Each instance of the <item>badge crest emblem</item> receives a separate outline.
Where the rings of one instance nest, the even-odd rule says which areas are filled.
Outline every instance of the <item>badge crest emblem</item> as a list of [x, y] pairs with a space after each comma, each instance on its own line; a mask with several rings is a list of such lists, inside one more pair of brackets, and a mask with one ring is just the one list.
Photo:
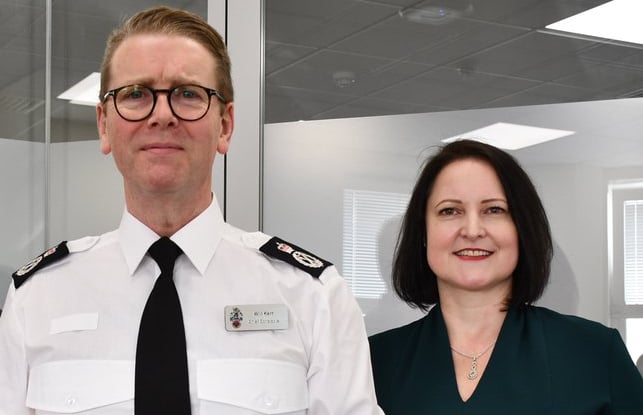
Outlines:
[[15, 272], [16, 276], [20, 277], [24, 275], [33, 269], [41, 262], [44, 257], [45, 256], [41, 255], [29, 262]]
[[239, 308], [238, 307], [234, 307], [229, 314], [229, 320], [232, 326], [237, 329], [241, 327], [241, 323], [243, 320], [243, 314]]
[[305, 266], [313, 268], [319, 268], [324, 265], [322, 261], [312, 255], [296, 250], [290, 246], [282, 242], [277, 242], [277, 249], [283, 252], [290, 254], [296, 261]]
[[66, 241], [64, 241], [59, 244], [49, 249], [26, 264], [12, 274], [12, 279], [13, 277], [15, 287], [18, 288], [32, 276], [37, 271], [63, 258], [69, 254], [69, 250]]
[[319, 278], [324, 269], [328, 267], [332, 264], [316, 256], [305, 250], [278, 238], [274, 237], [260, 247], [260, 251], [272, 257], [279, 259], [297, 267], [310, 274], [315, 278]]
[[288, 308], [283, 304], [241, 304], [237, 305], [226, 305], [224, 308], [225, 331], [232, 332], [260, 331], [279, 330], [286, 330], [289, 326], [289, 315]]

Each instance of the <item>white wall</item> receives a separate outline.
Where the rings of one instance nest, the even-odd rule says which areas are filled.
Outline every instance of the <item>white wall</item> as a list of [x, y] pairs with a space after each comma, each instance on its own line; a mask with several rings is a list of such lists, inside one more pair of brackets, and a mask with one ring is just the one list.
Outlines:
[[555, 254], [552, 264], [552, 280], [541, 303], [562, 312], [579, 315], [607, 324], [609, 315], [608, 300], [606, 213], [606, 195], [607, 189], [603, 179], [603, 168], [585, 165], [546, 165], [530, 166], [528, 170], [538, 189], [548, 214], [554, 240]]
[[[410, 193], [421, 163], [440, 139], [468, 130], [468, 124], [479, 128], [481, 120], [508, 120], [514, 117], [528, 118], [531, 114], [552, 112], [549, 125], [556, 129], [556, 119], [569, 122], [569, 118], [559, 114], [563, 109], [578, 113], [582, 117], [592, 119], [592, 107], [580, 103], [563, 106], [547, 106], [453, 112], [286, 123], [265, 126], [265, 168], [264, 231], [270, 234], [276, 234], [314, 252], [342, 268], [342, 195], [344, 189], [352, 189], [402, 193]], [[607, 172], [600, 162], [609, 159], [612, 164], [616, 155], [596, 153], [592, 157], [599, 162], [584, 161], [577, 155], [593, 150], [582, 145], [585, 138], [581, 132], [572, 137], [549, 145], [513, 152], [531, 176], [540, 193], [551, 223], [555, 247], [550, 285], [540, 303], [562, 312], [581, 316], [607, 324], [609, 317], [606, 241], [606, 212]], [[372, 333], [416, 319], [419, 315], [391, 296], [385, 294], [386, 307], [365, 299], [358, 299], [366, 315], [367, 329]], [[380, 251], [380, 262], [389, 264], [396, 232], [389, 233], [388, 251]], [[628, 174], [643, 177], [643, 159], [628, 169]], [[378, 318], [370, 319], [369, 313], [377, 314]], [[601, 106], [596, 113], [606, 114]], [[565, 147], [570, 147], [569, 153], [561, 151]], [[390, 270], [384, 275], [390, 279]]]
[[9, 286], [11, 273], [44, 249], [44, 144], [14, 140], [0, 139], [0, 169], [2, 178], [0, 185], [0, 309], [4, 300], [6, 290]]
[[0, 228], [2, 232], [0, 255], [0, 298], [4, 298], [10, 279], [10, 274], [25, 263], [59, 241], [73, 239], [92, 234], [99, 234], [114, 228], [118, 225], [123, 208], [122, 181], [111, 157], [100, 154], [97, 140], [52, 144], [50, 148], [50, 201], [48, 205], [50, 212], [49, 241], [45, 241], [44, 167], [45, 163], [44, 144], [15, 140], [0, 140], [0, 163], [4, 177], [0, 182], [0, 193], [2, 197], [0, 216]]
[[59, 241], [74, 239], [89, 235], [97, 235], [118, 227], [124, 206], [122, 179], [111, 156], [105, 156], [100, 151], [98, 140], [51, 144], [50, 217], [50, 244], [55, 244]]

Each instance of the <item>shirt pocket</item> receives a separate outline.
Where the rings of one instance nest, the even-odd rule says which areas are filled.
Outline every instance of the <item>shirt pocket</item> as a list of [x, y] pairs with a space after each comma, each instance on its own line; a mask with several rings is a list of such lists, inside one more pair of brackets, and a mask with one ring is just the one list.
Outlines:
[[249, 415], [254, 414], [305, 414], [308, 406], [308, 389], [305, 368], [294, 363], [282, 361], [265, 359], [214, 359], [210, 360], [199, 361], [197, 365], [197, 392], [201, 408], [203, 413], [214, 411], [219, 414]]
[[26, 404], [29, 407], [42, 412], [38, 413], [78, 413], [104, 406], [122, 404], [133, 409], [135, 365], [133, 361], [111, 360], [66, 360], [45, 363], [30, 369]]
[[50, 325], [50, 334], [58, 334], [66, 332], [92, 330], [96, 330], [98, 326], [98, 313], [79, 313], [77, 314], [72, 314], [52, 319]]

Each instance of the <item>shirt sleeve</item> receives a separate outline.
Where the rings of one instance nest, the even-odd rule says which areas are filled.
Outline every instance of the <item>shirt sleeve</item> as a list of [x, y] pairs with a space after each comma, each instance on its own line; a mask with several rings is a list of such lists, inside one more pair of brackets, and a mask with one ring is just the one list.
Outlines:
[[313, 322], [313, 346], [308, 374], [309, 394], [309, 415], [378, 415], [383, 413], [376, 403], [368, 343], [362, 314], [355, 299], [342, 278], [333, 265], [320, 276], [324, 294]]
[[638, 415], [643, 414], [643, 378], [631, 358], [621, 337], [617, 330], [612, 329], [612, 336], [609, 362], [611, 406], [610, 414], [617, 415]]
[[23, 415], [29, 415], [35, 413], [26, 407], [26, 397], [28, 373], [24, 343], [24, 333], [15, 309], [16, 288], [11, 284], [0, 319], [0, 414]]

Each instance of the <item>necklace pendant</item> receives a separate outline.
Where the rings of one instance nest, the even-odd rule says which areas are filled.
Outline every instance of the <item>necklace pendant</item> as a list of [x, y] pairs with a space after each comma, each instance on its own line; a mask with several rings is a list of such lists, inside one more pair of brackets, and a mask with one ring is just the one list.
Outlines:
[[478, 373], [476, 368], [472, 367], [468, 373], [467, 375], [467, 379], [471, 380], [475, 380], [478, 376]]
[[472, 360], [471, 366], [469, 371], [466, 377], [470, 380], [475, 380], [478, 376], [477, 365], [477, 360], [478, 356], [474, 356]]
[[461, 356], [471, 359], [471, 367], [466, 375], [467, 379], [472, 381], [478, 378], [479, 373], [477, 369], [478, 367], [478, 358], [485, 354], [495, 343], [495, 342], [486, 347], [483, 351], [476, 355], [469, 355], [461, 352], [452, 347], [451, 346], [451, 350], [455, 353]]

